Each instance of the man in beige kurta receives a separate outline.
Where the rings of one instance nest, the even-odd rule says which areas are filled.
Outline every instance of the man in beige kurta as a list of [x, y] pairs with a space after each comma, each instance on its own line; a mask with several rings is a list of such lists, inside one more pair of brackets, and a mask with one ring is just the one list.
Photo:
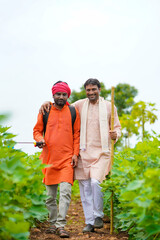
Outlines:
[[85, 217], [85, 221], [86, 225], [82, 232], [90, 232], [94, 231], [94, 228], [103, 228], [103, 195], [101, 191], [100, 183], [104, 180], [106, 175], [110, 172], [110, 159], [111, 139], [117, 141], [121, 134], [121, 126], [118, 117], [116, 107], [114, 107], [114, 131], [111, 131], [111, 103], [105, 100], [99, 96], [100, 90], [100, 82], [96, 79], [88, 79], [84, 85], [86, 92], [88, 98], [77, 101], [73, 104], [78, 110], [80, 114], [81, 122], [80, 149], [80, 155], [78, 161], [78, 165], [75, 169], [74, 178], [79, 180], [80, 191], [83, 208]]
[[[103, 152], [102, 149], [100, 132], [99, 115], [99, 99], [95, 104], [89, 103], [88, 110], [87, 123], [86, 130], [87, 128], [86, 135], [86, 150], [80, 149], [80, 156], [78, 160], [78, 165], [75, 169], [75, 179], [82, 180], [88, 179], [90, 178], [94, 178], [101, 182], [105, 179], [105, 176], [109, 173], [110, 169], [110, 154], [111, 138], [108, 130], [107, 136], [108, 134], [108, 143], [109, 147], [108, 152]], [[121, 129], [117, 113], [116, 107], [115, 106], [114, 113], [114, 128], [117, 132], [117, 139], [119, 138], [121, 133], [120, 129]], [[111, 129], [111, 103], [107, 101], [105, 101], [108, 115], [108, 119], [107, 123], [108, 125], [108, 129]], [[80, 114], [80, 118], [81, 117], [83, 116], [81, 114], [83, 105], [86, 100], [87, 99], [83, 99], [78, 101], [77, 101], [73, 104], [78, 110]]]

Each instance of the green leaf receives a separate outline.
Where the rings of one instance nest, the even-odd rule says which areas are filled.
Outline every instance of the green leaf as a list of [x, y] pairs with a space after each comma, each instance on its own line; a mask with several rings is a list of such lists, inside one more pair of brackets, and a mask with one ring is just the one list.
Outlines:
[[107, 192], [106, 193], [105, 191], [104, 196], [107, 200], [110, 199], [112, 193], [109, 191]]
[[30, 233], [29, 232], [25, 232], [23, 233], [11, 234], [11, 235], [14, 239], [21, 240], [25, 240], [29, 238]]
[[144, 182], [144, 180], [136, 180], [128, 184], [127, 188], [125, 189], [128, 190], [130, 191], [135, 190], [141, 187]]
[[152, 224], [151, 225], [146, 227], [146, 231], [148, 232], [148, 237], [155, 234], [160, 233], [160, 225]]

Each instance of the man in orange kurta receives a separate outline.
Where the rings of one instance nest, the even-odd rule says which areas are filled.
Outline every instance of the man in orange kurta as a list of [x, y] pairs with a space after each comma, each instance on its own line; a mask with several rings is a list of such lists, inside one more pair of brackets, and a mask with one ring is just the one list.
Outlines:
[[[43, 170], [44, 176], [44, 182], [46, 186], [47, 192], [50, 197], [46, 202], [46, 205], [49, 211], [49, 218], [51, 225], [48, 231], [54, 233], [58, 232], [61, 237], [69, 237], [68, 233], [65, 231], [64, 227], [66, 223], [66, 216], [68, 209], [71, 197], [71, 186], [73, 183], [73, 168], [77, 166], [77, 158], [79, 154], [80, 123], [79, 113], [76, 108], [76, 117], [73, 127], [72, 124], [72, 118], [70, 110], [68, 106], [67, 100], [71, 93], [69, 86], [65, 83], [60, 81], [53, 85], [52, 91], [54, 102], [51, 106], [46, 128], [45, 136], [43, 137], [44, 126], [43, 119], [43, 114], [38, 114], [37, 122], [34, 128], [33, 133], [34, 139], [39, 142], [42, 142], [40, 147], [44, 147], [42, 153], [40, 157], [44, 164], [48, 164], [51, 165]], [[57, 206], [56, 201], [58, 184], [60, 184], [59, 212], [57, 214]]]

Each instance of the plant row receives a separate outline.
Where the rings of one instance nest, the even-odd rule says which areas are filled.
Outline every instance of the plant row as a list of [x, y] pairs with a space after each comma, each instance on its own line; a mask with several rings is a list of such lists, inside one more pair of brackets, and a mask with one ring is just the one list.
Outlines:
[[109, 215], [110, 213], [110, 201], [111, 193], [114, 192], [113, 202], [114, 200], [114, 226], [115, 230], [127, 231], [129, 235], [129, 239], [143, 240], [146, 239], [151, 240], [156, 239], [160, 239], [160, 147], [160, 136], [157, 136], [143, 142], [139, 142], [134, 149], [126, 149], [116, 154], [114, 158], [114, 164], [112, 170], [112, 174], [106, 179], [102, 185], [102, 187], [104, 194], [104, 209], [106, 214]]
[[20, 150], [14, 149], [15, 142], [11, 139], [15, 136], [7, 132], [9, 128], [0, 126], [0, 239], [8, 240], [13, 239], [24, 240], [29, 238], [29, 232], [30, 228], [34, 225], [37, 220], [41, 221], [45, 219], [48, 214], [48, 212], [44, 204], [46, 197], [44, 185], [42, 183], [43, 174], [42, 173], [42, 165], [38, 154], [33, 155], [29, 156], [25, 153]]

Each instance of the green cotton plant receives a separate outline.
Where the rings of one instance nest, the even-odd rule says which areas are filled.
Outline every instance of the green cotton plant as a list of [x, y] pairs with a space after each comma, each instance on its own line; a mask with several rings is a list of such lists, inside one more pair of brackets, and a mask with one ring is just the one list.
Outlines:
[[147, 140], [143, 142], [139, 142], [134, 149], [127, 149], [115, 155], [114, 163], [112, 171], [112, 175], [106, 179], [102, 185], [104, 194], [104, 210], [106, 214], [110, 214], [110, 201], [111, 191], [115, 192], [114, 193], [114, 226], [116, 231], [120, 230], [127, 231], [129, 235], [129, 239], [133, 239], [140, 240], [146, 239], [151, 240], [156, 239], [160, 239], [160, 207], [159, 209], [160, 201], [160, 167], [160, 148], [159, 150], [160, 143], [159, 136], [157, 137], [153, 137], [153, 139]]
[[[139, 232], [135, 231], [135, 226], [131, 227], [129, 231], [135, 238], [136, 239], [149, 239], [150, 236], [152, 240], [154, 235], [160, 233], [160, 211], [159, 207], [160, 201], [159, 203], [160, 195], [159, 191], [160, 187], [160, 180], [158, 181], [160, 174], [160, 169], [156, 168], [158, 169], [147, 169], [144, 173], [143, 178], [139, 180], [132, 181], [122, 193], [120, 199], [121, 202], [126, 204], [127, 209], [128, 208], [129, 212], [129, 216], [123, 218], [120, 213], [119, 217], [117, 218], [122, 219], [125, 221], [132, 219], [132, 217], [134, 218], [136, 223], [136, 228], [137, 226]], [[123, 228], [123, 226], [120, 227]]]
[[78, 180], [74, 180], [74, 182], [72, 188], [72, 196], [71, 197], [73, 198], [71, 199], [75, 201], [80, 198], [80, 193]]
[[45, 219], [48, 214], [48, 212], [45, 206], [45, 201], [46, 197], [44, 185], [42, 183], [43, 176], [42, 172], [42, 168], [44, 167], [39, 159], [39, 154], [37, 153], [34, 155], [29, 156], [25, 153], [20, 150], [14, 149], [15, 142], [13, 140], [14, 135], [8, 132], [9, 128], [0, 125], [0, 239], [9, 240], [11, 239], [24, 240], [29, 238], [29, 231], [31, 227], [35, 224], [37, 220], [42, 221]]

